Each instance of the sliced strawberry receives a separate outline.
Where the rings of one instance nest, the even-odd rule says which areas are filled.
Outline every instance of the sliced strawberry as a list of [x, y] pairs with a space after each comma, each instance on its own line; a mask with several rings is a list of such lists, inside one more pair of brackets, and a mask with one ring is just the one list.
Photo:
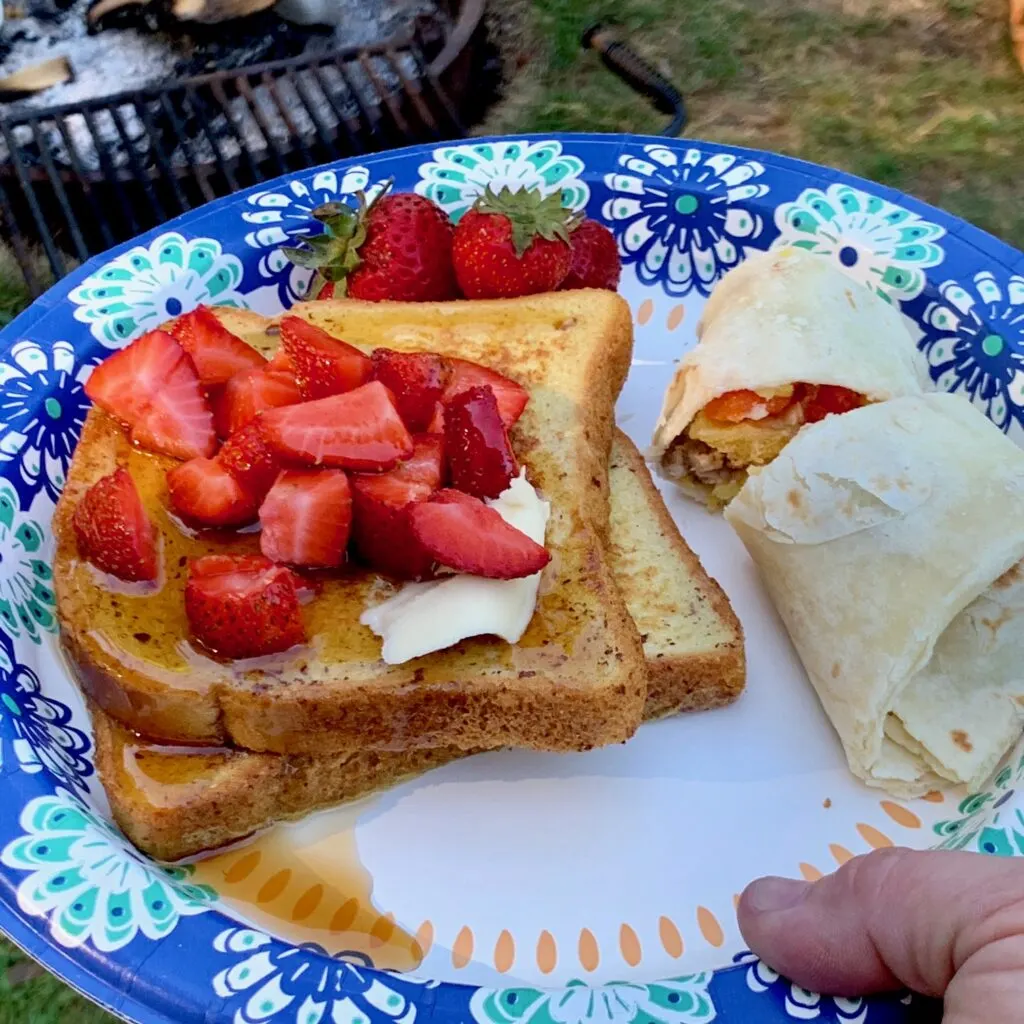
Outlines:
[[413, 453], [412, 438], [399, 417], [389, 392], [381, 383], [374, 381], [347, 393], [265, 412], [262, 419], [263, 432], [271, 448], [281, 456], [306, 464], [376, 471], [389, 469]]
[[126, 581], [150, 581], [156, 579], [158, 568], [155, 534], [152, 525], [146, 514], [133, 479], [123, 467], [95, 482], [85, 493], [75, 510], [72, 520], [80, 555], [101, 570]]
[[448, 359], [452, 375], [441, 399], [446, 406], [458, 395], [474, 387], [489, 386], [494, 392], [501, 417], [506, 427], [510, 428], [517, 422], [529, 400], [529, 394], [522, 385], [492, 370], [472, 362], [460, 359]]
[[353, 543], [359, 557], [376, 570], [401, 579], [419, 579], [430, 574], [434, 560], [419, 544], [412, 535], [407, 510], [412, 503], [425, 500], [441, 485], [443, 470], [443, 440], [437, 435], [420, 435], [414, 439], [415, 448], [412, 457], [388, 472], [376, 474], [353, 474], [351, 478], [353, 505]]
[[497, 511], [477, 499], [452, 490], [442, 491], [428, 501], [412, 505], [408, 512], [413, 535], [427, 552], [439, 563], [457, 571], [490, 578], [509, 579], [525, 577], [540, 571], [551, 559], [545, 548], [505, 521]]
[[508, 486], [519, 470], [492, 388], [483, 386], [463, 391], [451, 400], [444, 413], [445, 448], [452, 487], [478, 498], [497, 498]]
[[214, 409], [217, 433], [225, 438], [237, 432], [265, 410], [296, 404], [303, 399], [294, 377], [289, 372], [265, 370], [259, 371], [247, 371], [237, 375], [228, 382], [220, 396], [215, 400]]
[[280, 345], [274, 355], [267, 364], [265, 368], [269, 371], [282, 371], [294, 374], [294, 365], [283, 345]]
[[315, 400], [350, 391], [364, 384], [371, 378], [372, 362], [363, 352], [344, 342], [334, 338], [325, 331], [295, 316], [285, 316], [280, 325], [282, 346], [291, 360], [300, 389], [305, 400]]
[[373, 376], [391, 390], [400, 415], [410, 431], [419, 432], [427, 429], [447, 384], [449, 373], [446, 363], [440, 356], [430, 353], [401, 353], [385, 348], [376, 348], [372, 354]]
[[444, 405], [439, 402], [435, 405], [431, 420], [426, 428], [426, 433], [443, 435], [445, 430], [444, 419]]
[[262, 500], [273, 484], [280, 469], [278, 460], [267, 444], [262, 432], [260, 419], [256, 418], [230, 436], [222, 446], [215, 459], [258, 501]]
[[352, 502], [348, 479], [343, 470], [324, 469], [320, 470], [282, 470], [260, 508], [261, 551], [276, 562], [312, 567], [334, 567], [343, 562], [352, 522]]
[[257, 517], [258, 501], [217, 459], [194, 458], [175, 467], [167, 473], [167, 480], [171, 509], [189, 523], [215, 527], [236, 526], [251, 522]]
[[146, 411], [132, 426], [131, 440], [142, 447], [183, 459], [213, 455], [217, 442], [212, 413], [192, 364], [186, 355], [182, 357], [162, 382]]
[[335, 293], [336, 289], [335, 282], [331, 281], [327, 281], [321, 286], [316, 295], [315, 298], [319, 300], [327, 300], [335, 298]]
[[225, 383], [236, 374], [246, 370], [261, 369], [266, 363], [265, 358], [251, 346], [228, 330], [208, 307], [202, 305], [179, 317], [172, 326], [172, 333], [190, 356], [203, 385], [207, 387]]
[[122, 350], [111, 355], [92, 371], [84, 387], [86, 394], [96, 405], [128, 424], [133, 424], [142, 416], [177, 365], [187, 358], [183, 349], [171, 335], [163, 331], [156, 330], [144, 334]]
[[185, 608], [193, 637], [206, 648], [227, 658], [246, 658], [276, 653], [305, 642], [306, 637], [299, 610], [298, 578], [286, 567], [253, 562], [253, 556], [237, 557], [213, 555], [214, 563], [207, 566], [207, 558], [191, 560], [185, 592]]

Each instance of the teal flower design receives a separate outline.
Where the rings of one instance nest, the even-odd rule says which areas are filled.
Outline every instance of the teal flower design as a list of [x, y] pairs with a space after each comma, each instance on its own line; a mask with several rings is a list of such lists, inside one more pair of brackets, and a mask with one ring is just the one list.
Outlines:
[[522, 140], [460, 145], [438, 148], [433, 153], [433, 161], [421, 165], [415, 191], [433, 201], [448, 213], [452, 220], [457, 222], [489, 185], [496, 191], [505, 186], [514, 191], [525, 189], [539, 191], [543, 196], [561, 192], [563, 205], [574, 210], [583, 208], [589, 199], [590, 189], [581, 177], [585, 165], [579, 158], [562, 153], [561, 143], [555, 140], [534, 142]]
[[513, 1024], [527, 1021], [531, 1024], [692, 1024], [715, 1021], [716, 1012], [708, 990], [712, 975], [706, 972], [645, 985], [619, 982], [593, 988], [580, 981], [573, 981], [562, 991], [546, 991], [532, 988], [478, 989], [471, 998], [470, 1011], [473, 1019], [484, 1024]]
[[937, 848], [953, 850], [966, 850], [1000, 856], [1024, 856], [1024, 812], [1012, 802], [1018, 785], [1024, 777], [1024, 756], [1001, 769], [994, 781], [992, 791], [968, 795], [958, 806], [958, 817], [936, 823], [933, 830], [942, 838]]
[[794, 202], [781, 204], [775, 211], [776, 225], [780, 233], [772, 248], [794, 246], [831, 258], [845, 272], [889, 301], [907, 301], [919, 295], [926, 284], [926, 270], [941, 263], [945, 252], [936, 241], [946, 234], [945, 229], [895, 204], [847, 185], [836, 183], [823, 190], [814, 188], [803, 191]]
[[242, 280], [243, 266], [239, 259], [224, 252], [220, 242], [211, 238], [187, 239], [176, 231], [160, 235], [149, 246], [139, 245], [117, 257], [70, 292], [75, 319], [87, 325], [95, 338], [107, 348], [118, 348], [139, 335], [202, 303], [245, 306], [244, 298], [236, 291]]
[[57, 630], [54, 593], [52, 587], [52, 571], [45, 548], [47, 537], [40, 525], [20, 512], [16, 491], [9, 481], [0, 479], [0, 608], [0, 628], [13, 639], [26, 638], [38, 644], [43, 634]]
[[205, 912], [217, 897], [212, 888], [186, 884], [192, 867], [159, 868], [135, 852], [124, 838], [63, 788], [52, 794], [31, 800], [23, 807], [19, 822], [24, 834], [8, 843], [0, 855], [0, 860], [6, 867], [28, 873], [17, 889], [18, 905], [24, 913], [48, 919], [52, 938], [63, 947], [78, 947], [91, 942], [101, 953], [122, 949], [140, 933], [153, 941], [171, 934], [181, 918]]

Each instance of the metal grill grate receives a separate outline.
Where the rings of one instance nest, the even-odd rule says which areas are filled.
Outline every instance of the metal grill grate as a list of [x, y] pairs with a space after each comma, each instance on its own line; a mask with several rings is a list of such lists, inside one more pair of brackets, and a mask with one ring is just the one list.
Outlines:
[[80, 261], [207, 201], [279, 175], [343, 157], [424, 141], [463, 136], [468, 99], [456, 104], [450, 96], [472, 97], [467, 87], [469, 45], [480, 22], [482, 0], [463, 3], [458, 20], [444, 25], [417, 23], [405, 36], [367, 47], [292, 58], [191, 78], [171, 86], [124, 92], [98, 100], [50, 108], [0, 120], [0, 221], [31, 292], [38, 295], [43, 285], [33, 270], [32, 245], [41, 245], [55, 277], [67, 273], [69, 256]]

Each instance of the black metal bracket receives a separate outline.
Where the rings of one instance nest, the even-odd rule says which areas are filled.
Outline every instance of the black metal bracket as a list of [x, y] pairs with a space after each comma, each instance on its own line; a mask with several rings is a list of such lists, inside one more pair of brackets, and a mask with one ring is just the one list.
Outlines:
[[619, 39], [615, 27], [604, 23], [597, 23], [584, 31], [581, 42], [585, 49], [592, 49], [599, 53], [603, 63], [629, 86], [649, 99], [656, 110], [672, 117], [671, 121], [660, 134], [670, 137], [677, 137], [683, 130], [687, 122], [687, 113], [684, 98], [676, 87], [633, 49]]

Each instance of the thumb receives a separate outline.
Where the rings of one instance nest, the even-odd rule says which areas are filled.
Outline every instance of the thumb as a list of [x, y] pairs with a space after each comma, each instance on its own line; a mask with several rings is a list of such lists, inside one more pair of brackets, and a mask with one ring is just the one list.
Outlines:
[[926, 996], [945, 997], [947, 1024], [1019, 1022], [1024, 1004], [1024, 861], [942, 851], [920, 853], [902, 849], [887, 849], [852, 859], [834, 874], [812, 883], [776, 878], [758, 879], [745, 889], [737, 909], [741, 932], [753, 952], [782, 974], [811, 991], [848, 996], [858, 996], [905, 986]]

